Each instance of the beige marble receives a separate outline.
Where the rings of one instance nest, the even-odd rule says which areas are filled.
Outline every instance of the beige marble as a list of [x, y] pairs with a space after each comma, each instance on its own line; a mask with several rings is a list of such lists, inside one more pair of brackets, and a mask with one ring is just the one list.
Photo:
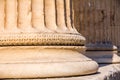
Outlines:
[[65, 18], [67, 18], [63, 15], [65, 15], [65, 5], [64, 0], [56, 0], [57, 14], [57, 24], [59, 29], [63, 29], [62, 30], [67, 32], [67, 27], [65, 22]]
[[5, 9], [4, 11], [5, 5], [5, 1], [4, 0], [0, 0], [0, 32], [3, 32], [5, 24], [4, 25], [5, 17]]
[[46, 25], [45, 27], [45, 22], [44, 9], [44, 0], [32, 0], [32, 24], [33, 28], [37, 28], [36, 29], [41, 31], [42, 32], [47, 32]]
[[[92, 74], [97, 72], [98, 68], [98, 64], [94, 61], [88, 58], [84, 55], [81, 53], [84, 53], [86, 49], [84, 45], [85, 43], [85, 38], [79, 33], [77, 31], [74, 26], [74, 22], [72, 18], [74, 9], [71, 0], [18, 0], [3, 0], [0, 6], [1, 14], [0, 12], [1, 16], [0, 18], [2, 21], [0, 23], [4, 28], [3, 32], [0, 33], [0, 64], [0, 74], [1, 72], [0, 78], [36, 78], [41, 77], [39, 78], [56, 77], [60, 77], [81, 75]], [[3, 14], [4, 16], [5, 14], [5, 20], [3, 15], [3, 18], [1, 18]]]
[[[89, 74], [97, 72], [94, 70], [96, 69], [97, 71], [97, 64], [95, 64], [95, 62], [81, 54], [75, 50], [65, 49], [58, 48], [40, 47], [34, 47], [36, 46], [30, 47], [23, 47], [25, 46], [19, 47], [19, 46], [17, 47], [10, 47], [12, 48], [7, 47], [1, 48], [0, 51], [1, 55], [0, 53], [1, 60], [0, 58], [0, 72], [2, 72], [2, 75], [1, 73], [0, 78], [35, 78], [42, 77], [40, 78], [51, 77], [69, 76], [78, 75]], [[92, 67], [86, 67], [89, 66], [91, 66]], [[7, 48], [7, 52], [6, 50]], [[9, 54], [8, 52], [9, 50]], [[91, 65], [95, 65], [93, 66]], [[87, 63], [87, 66], [86, 65]]]
[[31, 18], [31, 0], [18, 0], [18, 28], [23, 29], [20, 31], [28, 31], [26, 32], [31, 31], [32, 31]]
[[16, 31], [17, 25], [17, 1], [15, 0], [6, 0], [6, 2], [5, 9], [6, 7], [5, 12], [6, 12], [5, 15], [6, 13], [5, 20], [5, 30], [10, 31], [8, 32], [14, 31], [12, 32]]
[[119, 73], [120, 75], [120, 64], [100, 64], [100, 69], [99, 67], [98, 73], [92, 75], [80, 76], [65, 77], [53, 78], [46, 78], [40, 79], [42, 78], [32, 79], [3, 79], [6, 80], [119, 80], [120, 78]]

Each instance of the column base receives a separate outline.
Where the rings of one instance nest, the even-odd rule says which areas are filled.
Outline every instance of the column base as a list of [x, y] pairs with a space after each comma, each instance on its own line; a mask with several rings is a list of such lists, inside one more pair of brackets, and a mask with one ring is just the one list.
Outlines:
[[86, 46], [88, 51], [113, 51], [117, 50], [117, 47], [115, 45], [109, 44], [102, 44], [99, 43], [95, 44], [87, 44]]
[[120, 46], [116, 46], [118, 47], [118, 52], [120, 52]]
[[118, 54], [117, 47], [113, 45], [108, 44], [110, 45], [104, 44], [106, 45], [102, 44], [103, 45], [99, 44], [94, 44], [96, 45], [93, 44], [91, 45], [87, 45], [87, 50], [85, 55], [90, 58], [91, 58], [97, 62], [100, 63], [119, 63], [120, 61], [120, 56]]
[[81, 50], [82, 52], [85, 50], [84, 46], [78, 46], [80, 47], [72, 46], [16, 46], [14, 47], [0, 47], [0, 78], [40, 78], [57, 77], [71, 76], [82, 75], [96, 73], [98, 69], [98, 64], [90, 59], [86, 57], [82, 54], [81, 55]]
[[85, 55], [90, 58], [91, 58], [97, 62], [98, 63], [120, 63], [120, 56], [119, 56], [117, 51], [86, 51], [86, 54]]

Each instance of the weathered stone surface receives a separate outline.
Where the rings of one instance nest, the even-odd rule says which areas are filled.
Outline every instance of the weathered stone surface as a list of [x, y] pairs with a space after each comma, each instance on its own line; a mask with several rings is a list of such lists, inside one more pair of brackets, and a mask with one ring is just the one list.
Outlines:
[[40, 78], [36, 79], [4, 79], [7, 80], [119, 80], [120, 78], [120, 64], [101, 64], [97, 74], [89, 75], [85, 76], [81, 76], [69, 77], [53, 78], [39, 79]]
[[0, 37], [0, 74], [0, 78], [35, 78], [42, 77], [40, 78], [51, 77], [72, 76], [81, 75], [92, 74], [97, 72], [98, 68], [98, 64], [94, 61], [88, 58], [82, 54], [85, 50], [86, 49], [84, 45], [85, 43], [85, 38], [79, 33], [77, 31], [74, 26], [73, 16], [74, 6], [72, 0], [1, 0], [1, 4], [0, 8], [1, 12], [1, 17], [5, 17], [4, 18], [0, 18], [1, 22], [0, 23], [2, 30], [1, 28]]
[[[30, 46], [32, 47], [24, 46], [17, 46], [15, 47], [1, 47], [0, 50], [0, 69], [1, 75], [0, 73], [0, 78], [34, 78], [43, 77], [41, 78], [50, 77], [55, 77], [68, 76], [79, 75], [83, 75], [88, 74], [95, 73], [98, 68], [98, 67], [97, 63], [86, 57], [82, 54], [79, 52], [84, 52], [82, 51], [86, 48], [82, 47], [79, 47], [75, 49], [75, 48], [71, 46], [71, 47], [64, 46], [59, 47], [55, 46], [40, 46], [42, 47], [36, 46]], [[77, 51], [78, 49], [82, 49], [78, 51]]]

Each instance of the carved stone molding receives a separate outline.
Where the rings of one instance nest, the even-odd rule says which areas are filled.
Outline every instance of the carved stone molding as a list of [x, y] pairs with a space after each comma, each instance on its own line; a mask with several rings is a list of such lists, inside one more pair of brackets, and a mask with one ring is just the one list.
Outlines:
[[0, 78], [33, 78], [60, 77], [69, 76], [84, 75], [89, 74], [96, 73], [98, 69], [98, 64], [94, 61], [88, 58], [81, 53], [84, 53], [86, 48], [85, 49], [84, 43], [85, 45], [85, 38], [79, 33], [77, 31], [74, 26], [74, 24], [72, 20], [73, 10], [72, 0], [0, 0], [0, 53], [0, 74]]

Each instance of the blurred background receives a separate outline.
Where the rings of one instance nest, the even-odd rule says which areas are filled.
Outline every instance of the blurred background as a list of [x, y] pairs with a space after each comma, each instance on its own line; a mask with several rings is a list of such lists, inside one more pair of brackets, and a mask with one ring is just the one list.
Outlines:
[[120, 33], [120, 0], [73, 0], [74, 2], [74, 13], [75, 11], [74, 16], [75, 24], [74, 24], [78, 31], [85, 37], [86, 37], [87, 44], [112, 44], [118, 46], [119, 49], [120, 43], [120, 35], [119, 37]]

